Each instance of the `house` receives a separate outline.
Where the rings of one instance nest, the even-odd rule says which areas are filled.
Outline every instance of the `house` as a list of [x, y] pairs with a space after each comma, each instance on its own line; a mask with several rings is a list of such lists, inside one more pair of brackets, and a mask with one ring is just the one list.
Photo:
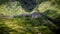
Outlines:
[[41, 14], [39, 12], [35, 12], [30, 15], [32, 18], [37, 18], [41, 17]]

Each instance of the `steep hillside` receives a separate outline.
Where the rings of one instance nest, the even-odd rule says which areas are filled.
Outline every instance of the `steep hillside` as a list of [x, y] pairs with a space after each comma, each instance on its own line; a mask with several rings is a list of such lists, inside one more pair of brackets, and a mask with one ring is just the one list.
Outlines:
[[[0, 34], [57, 34], [60, 33], [59, 30], [60, 32], [60, 3], [59, 5], [60, 1], [60, 0], [25, 0], [27, 1], [23, 0], [8, 0], [10, 1], [6, 0], [2, 0], [4, 1], [0, 0]], [[24, 2], [23, 3], [23, 1], [24, 1]], [[4, 17], [4, 18], [3, 19], [3, 17]], [[10, 17], [10, 18], [9, 19], [9, 17]], [[57, 32], [58, 32], [59, 33], [57, 33]]]

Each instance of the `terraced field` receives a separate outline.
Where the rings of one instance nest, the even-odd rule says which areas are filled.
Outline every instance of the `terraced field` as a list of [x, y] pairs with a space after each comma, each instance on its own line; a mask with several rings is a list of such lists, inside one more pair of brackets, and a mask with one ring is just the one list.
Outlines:
[[[21, 1], [18, 0], [13, 0], [13, 2], [11, 1], [10, 2], [6, 2], [4, 1], [4, 2], [7, 3], [5, 4], [4, 3], [3, 4], [1, 3], [2, 1], [0, 0], [0, 34], [40, 34], [41, 33], [41, 34], [55, 34], [55, 32], [53, 31], [55, 29], [56, 32], [56, 29], [60, 29], [59, 23], [60, 24], [60, 8], [59, 8], [59, 5], [57, 3], [54, 4], [54, 1], [52, 0], [50, 1], [49, 0], [48, 1], [47, 0], [46, 1], [45, 0], [43, 2], [41, 1], [41, 4], [40, 1], [36, 0], [36, 2], [38, 3], [35, 8], [30, 11], [29, 11], [31, 9], [31, 7], [33, 8], [33, 5], [29, 7], [28, 5], [28, 8], [26, 7], [24, 8], [23, 6], [21, 6], [22, 5], [22, 3], [20, 3]], [[33, 18], [28, 16], [20, 16], [20, 15], [24, 14], [24, 15], [26, 14], [29, 15], [29, 14], [33, 14], [34, 12], [39, 12], [40, 13], [43, 14], [43, 16], [39, 17], [39, 18]], [[48, 18], [45, 18], [45, 16], [47, 16], [52, 19], [58, 22], [56, 23], [51, 22]], [[5, 17], [4, 19], [3, 17]], [[6, 17], [8, 17], [7, 19]], [[12, 18], [15, 17], [15, 18]], [[17, 16], [17, 15], [19, 15]], [[44, 15], [46, 15], [44, 16]], [[9, 17], [11, 17], [9, 18]], [[28, 8], [29, 8], [29, 9]], [[52, 29], [51, 29], [52, 28]]]

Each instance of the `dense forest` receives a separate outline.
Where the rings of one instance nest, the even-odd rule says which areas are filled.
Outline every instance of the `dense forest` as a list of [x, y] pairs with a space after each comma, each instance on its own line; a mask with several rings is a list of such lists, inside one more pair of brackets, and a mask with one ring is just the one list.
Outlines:
[[60, 0], [0, 0], [0, 34], [60, 34]]

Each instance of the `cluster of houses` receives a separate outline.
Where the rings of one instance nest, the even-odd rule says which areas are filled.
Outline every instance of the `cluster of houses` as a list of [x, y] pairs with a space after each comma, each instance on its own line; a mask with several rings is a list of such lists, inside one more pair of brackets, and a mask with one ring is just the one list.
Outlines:
[[42, 16], [41, 15], [39, 12], [35, 12], [31, 14], [26, 14], [14, 15], [12, 16], [8, 15], [0, 14], [0, 17], [5, 18], [14, 18], [19, 16], [26, 17], [38, 18]]
[[5, 18], [12, 18], [12, 16], [8, 15], [0, 14], [0, 17]]
[[41, 17], [41, 14], [39, 12], [35, 12], [31, 14], [25, 14], [15, 15], [14, 17], [20, 16], [24, 17], [28, 17], [37, 18]]

